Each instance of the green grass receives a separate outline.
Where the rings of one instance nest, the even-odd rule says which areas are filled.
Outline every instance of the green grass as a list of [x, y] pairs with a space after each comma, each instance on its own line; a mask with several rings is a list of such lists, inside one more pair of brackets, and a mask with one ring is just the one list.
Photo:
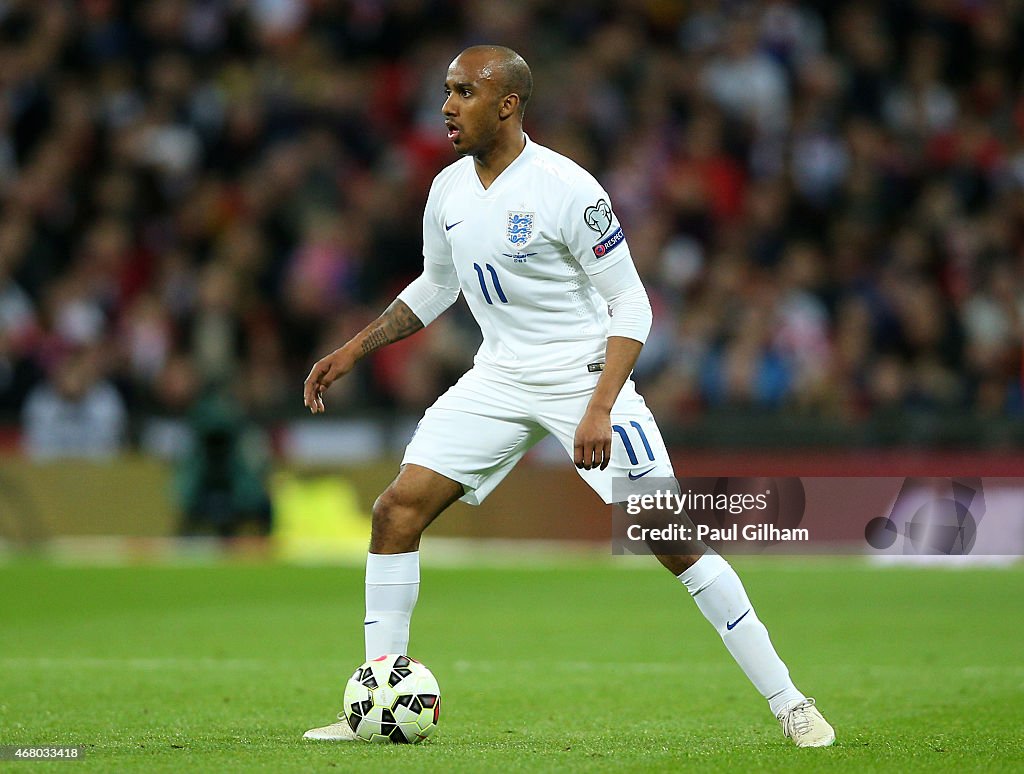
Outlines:
[[[528, 569], [437, 569], [427, 553], [411, 651], [437, 674], [444, 697], [441, 726], [431, 742], [415, 747], [302, 742], [304, 729], [334, 719], [345, 679], [361, 660], [362, 573], [360, 569], [266, 565], [74, 567], [32, 562], [0, 565], [0, 744], [86, 745], [86, 760], [69, 765], [73, 771], [273, 771], [350, 770], [412, 772], [767, 770], [1006, 770], [1022, 767], [1024, 714], [1024, 569], [880, 569], [849, 561], [738, 561], [749, 592], [798, 685], [813, 695], [838, 732], [837, 746], [823, 750], [794, 749], [680, 586], [666, 573], [640, 559]], [[12, 772], [41, 768], [40, 764], [6, 763]]]

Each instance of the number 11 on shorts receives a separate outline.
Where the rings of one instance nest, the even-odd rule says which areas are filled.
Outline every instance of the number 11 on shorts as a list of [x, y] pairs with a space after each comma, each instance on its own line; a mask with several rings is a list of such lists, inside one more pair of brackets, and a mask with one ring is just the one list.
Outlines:
[[[621, 425], [616, 424], [611, 427], [619, 436], [624, 446], [631, 464], [636, 465], [640, 463], [626, 429]], [[654, 462], [655, 456], [648, 440], [639, 422], [635, 421], [628, 422], [637, 432], [650, 461]]]

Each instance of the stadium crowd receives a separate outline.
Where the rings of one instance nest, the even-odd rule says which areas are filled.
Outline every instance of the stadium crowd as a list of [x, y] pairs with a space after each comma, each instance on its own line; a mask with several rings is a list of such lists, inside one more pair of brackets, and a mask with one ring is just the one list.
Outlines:
[[[636, 373], [649, 402], [666, 425], [710, 408], [740, 406], [859, 419], [884, 409], [1020, 416], [1024, 269], [1024, 4], [1010, 0], [893, 0], [889, 2], [484, 0], [250, 0], [80, 0], [6, 0], [0, 14], [0, 413], [25, 422], [26, 438], [52, 444], [65, 418], [95, 408], [98, 424], [149, 414], [182, 415], [211, 384], [229, 393], [253, 418], [271, 420], [302, 412], [301, 383], [311, 362], [368, 323], [418, 271], [421, 261], [420, 216], [431, 177], [454, 159], [440, 119], [443, 73], [456, 51], [474, 42], [501, 42], [521, 51], [538, 76], [525, 124], [532, 137], [580, 162], [607, 187], [655, 306], [655, 326]], [[333, 412], [379, 409], [418, 412], [468, 366], [479, 336], [466, 312], [456, 309], [423, 332], [378, 354], [331, 394]], [[108, 434], [87, 431], [95, 443], [111, 442]]]

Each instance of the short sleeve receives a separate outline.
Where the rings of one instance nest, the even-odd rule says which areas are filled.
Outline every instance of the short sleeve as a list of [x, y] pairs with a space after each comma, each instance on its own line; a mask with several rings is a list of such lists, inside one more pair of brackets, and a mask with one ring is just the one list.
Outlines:
[[609, 195], [588, 173], [572, 186], [561, 214], [561, 236], [566, 246], [587, 273], [591, 275], [599, 273], [623, 260], [631, 259], [623, 231], [613, 211]]
[[445, 236], [439, 204], [440, 196], [438, 192], [437, 178], [436, 177], [430, 188], [424, 210], [423, 223], [423, 254], [426, 263], [445, 264], [451, 264], [452, 260], [451, 247]]
[[437, 183], [436, 178], [428, 195], [423, 218], [423, 272], [398, 295], [398, 299], [404, 302], [420, 320], [425, 327], [458, 299], [459, 291], [458, 277], [454, 267], [450, 245], [444, 237], [438, 205]]

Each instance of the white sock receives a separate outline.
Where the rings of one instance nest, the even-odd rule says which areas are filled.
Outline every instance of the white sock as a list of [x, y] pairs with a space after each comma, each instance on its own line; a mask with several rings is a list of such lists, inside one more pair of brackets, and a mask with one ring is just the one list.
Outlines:
[[411, 616], [417, 600], [420, 580], [419, 563], [419, 553], [416, 551], [390, 555], [369, 553], [366, 561], [365, 588], [366, 612], [364, 620], [365, 654], [367, 661], [385, 654], [407, 654]]
[[791, 703], [806, 698], [796, 688], [790, 678], [787, 667], [777, 654], [770, 640], [767, 630], [754, 611], [740, 580], [727, 561], [718, 554], [710, 551], [677, 577], [686, 587], [700, 610], [721, 636], [728, 650], [757, 690], [768, 700], [772, 712], [775, 716]]

